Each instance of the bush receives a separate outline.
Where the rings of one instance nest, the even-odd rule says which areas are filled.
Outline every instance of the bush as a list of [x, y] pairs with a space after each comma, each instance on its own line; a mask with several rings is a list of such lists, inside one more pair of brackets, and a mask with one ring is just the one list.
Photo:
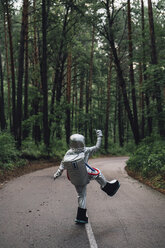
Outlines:
[[35, 160], [36, 159], [40, 159], [43, 155], [41, 151], [42, 149], [42, 145], [40, 144], [36, 145], [34, 141], [30, 139], [27, 139], [23, 141], [22, 144], [22, 157], [29, 159]]
[[136, 172], [141, 172], [141, 174], [145, 177], [155, 176], [159, 174], [165, 175], [165, 142], [160, 139], [156, 137], [155, 138], [151, 137], [152, 138], [147, 138], [143, 140], [143, 141], [138, 147], [136, 151], [131, 155], [129, 160], [127, 162], [128, 169], [130, 169]]
[[55, 142], [51, 142], [49, 149], [48, 147], [47, 149], [43, 142], [41, 142], [37, 144], [35, 144], [34, 140], [30, 139], [27, 139], [22, 142], [22, 157], [29, 159], [35, 160], [40, 159], [48, 159], [54, 157], [61, 159], [67, 150], [66, 144], [64, 141], [60, 140], [56, 140]]
[[102, 142], [101, 148], [97, 153], [97, 154], [101, 154], [105, 155], [109, 154], [113, 156], [128, 156], [135, 150], [135, 146], [133, 142], [128, 143], [126, 144], [122, 147], [117, 143], [115, 143], [111, 141], [109, 141], [108, 149], [107, 152], [104, 148], [104, 139]]
[[23, 162], [19, 157], [19, 152], [16, 148], [15, 142], [13, 136], [10, 134], [6, 132], [0, 132], [0, 169], [10, 169], [14, 168], [15, 165], [20, 166]]

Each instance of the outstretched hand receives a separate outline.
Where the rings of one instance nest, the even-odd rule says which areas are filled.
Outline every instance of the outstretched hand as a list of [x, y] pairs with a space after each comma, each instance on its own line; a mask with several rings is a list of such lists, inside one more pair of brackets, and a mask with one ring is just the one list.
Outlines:
[[96, 130], [96, 133], [97, 137], [103, 137], [102, 131], [100, 130]]

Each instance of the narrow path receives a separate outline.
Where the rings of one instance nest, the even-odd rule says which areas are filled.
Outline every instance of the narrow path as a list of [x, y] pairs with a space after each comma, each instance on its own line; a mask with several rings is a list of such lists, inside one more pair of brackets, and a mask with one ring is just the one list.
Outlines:
[[[59, 179], [54, 182], [52, 176], [54, 172], [57, 168], [50, 168], [32, 173], [13, 180], [6, 184], [0, 191], [0, 248], [29, 248], [33, 247], [38, 248], [78, 248], [76, 247], [87, 248], [92, 247], [87, 234], [87, 227], [79, 225], [75, 225], [74, 221], [77, 210], [77, 196], [74, 188], [67, 179], [65, 172]], [[98, 248], [165, 248], [165, 196], [159, 192], [155, 191], [131, 178], [127, 175], [124, 169], [126, 158], [121, 156], [120, 158], [106, 158], [94, 159], [90, 161], [90, 165], [100, 168], [108, 180], [118, 178], [121, 184], [120, 191], [113, 198], [109, 198], [100, 188], [97, 182], [91, 182], [88, 186], [87, 202], [88, 214], [94, 239]]]

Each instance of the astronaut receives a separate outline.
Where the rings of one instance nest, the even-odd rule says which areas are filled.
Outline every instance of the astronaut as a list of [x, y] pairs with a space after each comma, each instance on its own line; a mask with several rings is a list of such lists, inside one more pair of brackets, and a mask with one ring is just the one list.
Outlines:
[[120, 186], [119, 181], [115, 180], [108, 182], [102, 173], [98, 168], [93, 168], [88, 165], [88, 160], [90, 156], [100, 148], [101, 144], [101, 140], [103, 135], [101, 130], [96, 130], [97, 140], [96, 145], [91, 147], [85, 147], [85, 137], [80, 134], [74, 134], [70, 136], [70, 149], [66, 153], [57, 171], [54, 175], [54, 179], [58, 178], [63, 172], [66, 168], [68, 178], [75, 187], [78, 195], [78, 205], [77, 216], [75, 222], [79, 224], [83, 224], [88, 223], [88, 218], [86, 215], [86, 192], [87, 184], [92, 180], [96, 180], [100, 185], [101, 189], [105, 192], [110, 196], [113, 196], [118, 190]]

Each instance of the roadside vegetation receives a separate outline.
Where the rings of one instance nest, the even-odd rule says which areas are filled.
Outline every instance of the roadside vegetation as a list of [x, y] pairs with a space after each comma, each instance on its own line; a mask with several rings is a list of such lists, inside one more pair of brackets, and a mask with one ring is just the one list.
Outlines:
[[18, 167], [24, 165], [26, 162], [19, 156], [19, 152], [16, 148], [15, 141], [13, 137], [10, 133], [5, 132], [1, 132], [0, 135], [0, 170], [10, 170], [16, 167]]
[[26, 164], [28, 160], [34, 161], [32, 160], [39, 160], [43, 159], [48, 160], [54, 158], [56, 158], [56, 160], [60, 160], [63, 156], [66, 151], [67, 147], [66, 142], [60, 141], [51, 144], [50, 148], [48, 150], [42, 142], [37, 144], [31, 139], [25, 139], [22, 145], [22, 149], [18, 150], [16, 143], [13, 136], [8, 132], [0, 132], [0, 173], [5, 170], [13, 170], [16, 168], [26, 165]]
[[162, 192], [165, 192], [165, 141], [161, 139], [157, 136], [153, 136], [151, 137], [145, 138], [138, 146], [137, 148], [130, 157], [128, 161], [127, 160], [127, 165], [126, 169], [128, 173], [129, 174], [134, 177], [146, 183], [156, 189], [158, 189]]

